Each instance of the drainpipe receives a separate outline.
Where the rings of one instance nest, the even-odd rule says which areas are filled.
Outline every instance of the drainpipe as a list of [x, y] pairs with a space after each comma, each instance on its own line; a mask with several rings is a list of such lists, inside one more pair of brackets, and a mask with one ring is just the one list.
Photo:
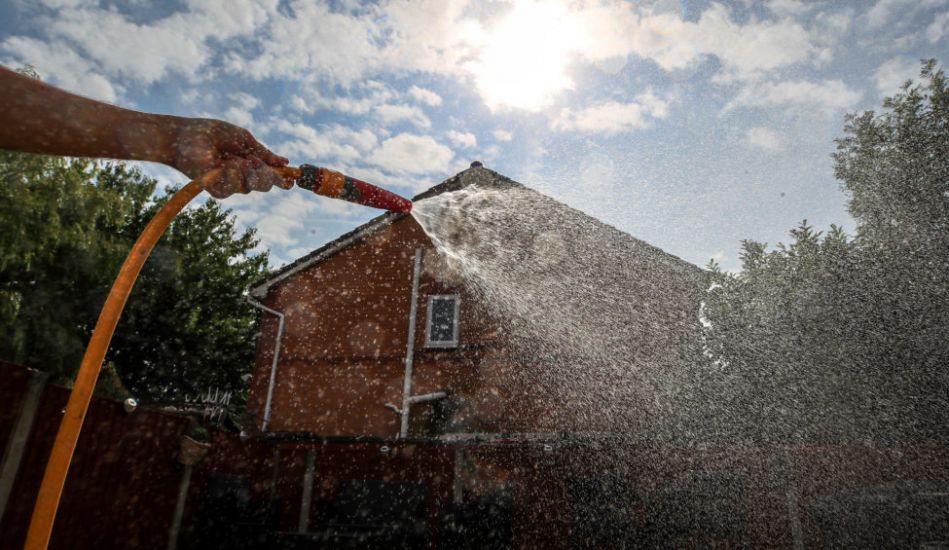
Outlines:
[[278, 331], [275, 341], [274, 350], [264, 411], [261, 430], [263, 432], [267, 432], [270, 424], [272, 409], [272, 402], [275, 385], [276, 374], [282, 342], [282, 338], [284, 331], [284, 314], [255, 301], [248, 296], [247, 301], [250, 305], [278, 317]]
[[422, 248], [418, 247], [415, 252], [412, 282], [411, 299], [408, 326], [408, 336], [406, 352], [402, 405], [400, 413], [401, 421], [399, 438], [407, 438], [409, 426], [412, 386], [412, 375], [414, 354], [417, 308], [422, 255]]

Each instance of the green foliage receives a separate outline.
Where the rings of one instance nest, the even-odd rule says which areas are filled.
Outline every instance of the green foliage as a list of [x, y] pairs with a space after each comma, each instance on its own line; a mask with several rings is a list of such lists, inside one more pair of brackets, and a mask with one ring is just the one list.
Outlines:
[[[145, 224], [170, 195], [152, 199], [157, 182], [124, 165], [0, 152], [0, 358], [49, 371], [56, 381], [68, 383], [76, 371], [100, 309], [120, 265]], [[128, 389], [142, 401], [179, 400], [184, 392], [197, 392], [211, 385], [226, 389], [240, 389], [240, 376], [251, 369], [256, 327], [256, 312], [243, 301], [242, 292], [266, 272], [267, 254], [252, 254], [257, 245], [252, 231], [238, 231], [231, 216], [212, 200], [199, 207], [186, 209], [174, 222], [149, 259], [133, 291], [107, 357], [109, 394], [119, 396]]]
[[945, 246], [949, 241], [949, 121], [949, 92], [944, 74], [931, 59], [923, 64], [921, 75], [922, 83], [914, 86], [907, 82], [901, 92], [885, 100], [883, 113], [868, 112], [849, 116], [844, 130], [845, 136], [837, 141], [837, 151], [834, 156], [836, 175], [850, 196], [849, 209], [860, 224], [859, 236], [874, 245], [896, 249]]
[[[258, 244], [252, 231], [238, 232], [233, 218], [216, 201], [209, 201], [197, 208], [186, 210], [176, 219], [144, 268], [140, 282], [130, 297], [129, 306], [117, 330], [111, 355], [128, 386], [134, 394], [160, 400], [179, 399], [186, 393], [194, 395], [212, 387], [239, 392], [246, 384], [241, 381], [241, 376], [250, 372], [253, 362], [257, 324], [256, 310], [244, 300], [243, 294], [250, 285], [264, 276], [267, 268], [267, 254], [248, 255]], [[164, 200], [152, 206], [142, 220], [143, 224]]]
[[[48, 370], [59, 381], [66, 381], [79, 362], [112, 276], [128, 249], [128, 240], [124, 235], [128, 219], [139, 214], [155, 185], [136, 171], [117, 165], [96, 166], [93, 162], [0, 152], [0, 327], [0, 353], [6, 359]], [[94, 183], [100, 176], [105, 183], [100, 187]]]
[[706, 351], [713, 364], [700, 382], [721, 396], [723, 410], [731, 414], [728, 436], [787, 441], [914, 439], [945, 436], [948, 413], [945, 396], [949, 386], [949, 171], [949, 100], [944, 75], [932, 61], [923, 63], [921, 85], [907, 84], [899, 94], [885, 100], [883, 113], [870, 112], [849, 116], [834, 158], [837, 177], [850, 198], [848, 206], [858, 225], [854, 239], [835, 226], [822, 235], [804, 222], [790, 233], [790, 244], [781, 244], [769, 251], [764, 243], [745, 241], [742, 246], [742, 269], [736, 275], [710, 270], [711, 287], [704, 306]]

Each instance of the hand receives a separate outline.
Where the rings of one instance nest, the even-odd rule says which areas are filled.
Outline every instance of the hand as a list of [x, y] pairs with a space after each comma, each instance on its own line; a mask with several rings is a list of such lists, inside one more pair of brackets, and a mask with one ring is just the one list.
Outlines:
[[285, 180], [271, 168], [287, 166], [289, 160], [273, 153], [257, 141], [249, 131], [219, 120], [207, 119], [185, 119], [177, 132], [171, 166], [193, 179], [197, 178], [215, 168], [223, 168], [221, 177], [207, 187], [207, 191], [215, 198], [222, 199], [236, 192], [246, 194], [253, 190], [267, 192], [275, 185], [285, 189], [291, 188], [294, 182]]

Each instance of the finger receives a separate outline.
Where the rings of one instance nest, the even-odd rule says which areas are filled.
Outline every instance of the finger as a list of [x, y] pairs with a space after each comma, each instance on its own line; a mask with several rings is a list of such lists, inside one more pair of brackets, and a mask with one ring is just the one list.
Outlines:
[[275, 186], [279, 188], [287, 189], [285, 180], [269, 166], [264, 163], [258, 170], [258, 172], [262, 182], [266, 185], [268, 190]]
[[269, 191], [274, 184], [272, 178], [268, 177], [267, 172], [273, 172], [264, 163], [263, 161], [256, 157], [252, 157], [247, 161], [248, 169], [245, 176], [245, 181], [249, 188], [256, 191], [265, 192]]
[[279, 180], [276, 185], [285, 190], [292, 189], [295, 183], [295, 179], [285, 177], [275, 172], [274, 173]]
[[288, 181], [275, 171], [268, 166], [265, 166], [262, 170], [266, 177], [273, 185], [285, 190], [293, 187], [294, 181]]
[[250, 189], [245, 184], [245, 178], [241, 161], [235, 159], [226, 163], [224, 167], [224, 187], [228, 194], [238, 193], [245, 194], [249, 193]]
[[268, 190], [274, 186], [284, 189], [291, 189], [294, 183], [292, 180], [288, 181], [282, 176], [261, 160], [256, 157], [252, 157], [252, 161], [255, 162], [255, 167], [262, 182], [266, 182], [267, 188]]
[[206, 187], [207, 192], [213, 197], [217, 199], [221, 199], [225, 198], [231, 194], [226, 188], [225, 183], [225, 179], [223, 170], [216, 179], [208, 183]]
[[251, 136], [250, 137], [251, 142], [250, 145], [251, 153], [262, 160], [270, 166], [279, 167], [285, 166], [289, 164], [289, 159], [275, 154]]

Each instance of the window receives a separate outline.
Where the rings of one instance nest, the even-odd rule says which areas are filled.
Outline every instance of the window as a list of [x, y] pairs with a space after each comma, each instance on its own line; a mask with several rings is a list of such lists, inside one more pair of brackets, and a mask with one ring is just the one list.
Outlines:
[[450, 348], [458, 346], [458, 317], [460, 297], [456, 295], [435, 295], [429, 297], [428, 302], [427, 318], [426, 347], [431, 348]]

